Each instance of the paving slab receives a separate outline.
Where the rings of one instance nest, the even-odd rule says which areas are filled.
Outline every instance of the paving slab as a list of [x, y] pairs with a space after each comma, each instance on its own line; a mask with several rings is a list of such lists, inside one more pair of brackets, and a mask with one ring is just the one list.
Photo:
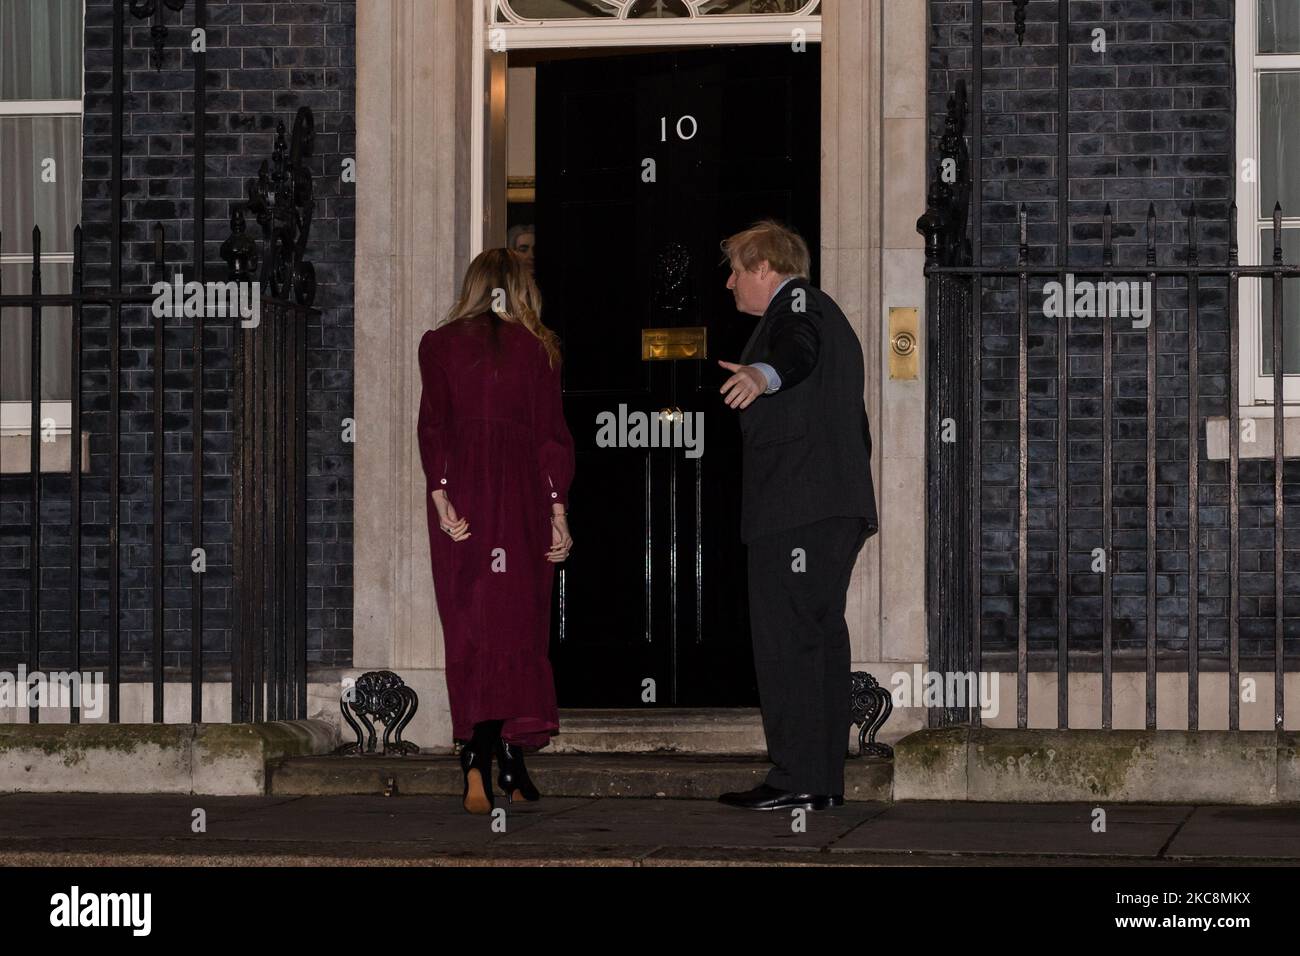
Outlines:
[[1177, 858], [1203, 857], [1300, 859], [1300, 806], [1284, 806], [1249, 808], [1218, 806], [1197, 807], [1166, 849], [1169, 856]]
[[891, 805], [833, 844], [833, 851], [906, 851], [938, 853], [1017, 854], [1122, 857], [1155, 857], [1170, 840], [1192, 808], [1184, 808], [1181, 815], [1170, 811], [1178, 808], [1117, 806], [1107, 811], [1105, 832], [1093, 832], [1091, 805], [1015, 805], [963, 804], [961, 813], [953, 813], [951, 803], [903, 803]]
[[803, 813], [801, 819], [806, 829], [801, 832], [794, 830], [795, 816], [789, 811], [751, 811], [728, 807], [713, 801], [622, 799], [595, 801], [564, 813], [548, 816], [521, 832], [512, 832], [501, 841], [510, 844], [538, 844], [588, 846], [614, 844], [626, 847], [737, 847], [808, 851], [818, 851], [884, 809], [884, 804], [847, 803], [833, 810]]
[[[16, 795], [0, 800], [0, 843], [58, 836], [103, 839], [179, 839], [202, 843], [217, 840], [291, 840], [323, 843], [424, 841], [436, 845], [481, 845], [502, 835], [491, 830], [491, 817], [465, 814], [457, 797], [405, 797], [345, 796], [310, 798], [227, 798], [196, 796], [49, 795]], [[548, 814], [561, 813], [586, 801], [579, 798], [556, 798], [533, 804], [519, 804], [508, 810], [508, 827], [517, 831]], [[191, 828], [195, 808], [206, 811], [206, 833], [194, 833]], [[54, 799], [65, 813], [54, 815], [47, 811]], [[32, 796], [44, 803], [45, 812], [40, 812]]]
[[[899, 802], [895, 807], [906, 808], [908, 819], [928, 819], [940, 825], [956, 819], [978, 822], [1049, 822], [1072, 823], [1079, 821], [1091, 822], [1093, 812], [1099, 808], [1105, 811], [1107, 821], [1177, 823], [1187, 819], [1194, 807], [1190, 805], [1162, 804], [1131, 804], [1100, 802], [1021, 803], [962, 802], [960, 811], [955, 811], [955, 802], [939, 800]], [[1257, 812], [1265, 808], [1251, 808], [1249, 812]]]
[[204, 808], [210, 826], [221, 825], [247, 813], [287, 804], [293, 798], [275, 797], [230, 797], [164, 794], [12, 793], [0, 796], [0, 843], [12, 839], [74, 835], [90, 838], [168, 838], [190, 833], [193, 809]]

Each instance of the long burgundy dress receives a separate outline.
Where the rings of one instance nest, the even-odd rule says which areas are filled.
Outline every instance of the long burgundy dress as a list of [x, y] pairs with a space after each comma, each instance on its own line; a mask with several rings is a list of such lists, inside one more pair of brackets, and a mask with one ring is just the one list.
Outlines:
[[[552, 503], [565, 504], [574, 469], [573, 442], [563, 415], [559, 368], [551, 368], [542, 343], [523, 326], [487, 314], [448, 323], [425, 333], [418, 348], [422, 387], [418, 435], [427, 488], [426, 503], [436, 604], [444, 627], [448, 692], [455, 739], [469, 740], [476, 722], [501, 719], [503, 739], [526, 747], [543, 746], [558, 729], [558, 714], [548, 650], [554, 564], [545, 558], [551, 543]], [[441, 530], [431, 492], [442, 487], [459, 515], [467, 519], [470, 537], [458, 543]]]

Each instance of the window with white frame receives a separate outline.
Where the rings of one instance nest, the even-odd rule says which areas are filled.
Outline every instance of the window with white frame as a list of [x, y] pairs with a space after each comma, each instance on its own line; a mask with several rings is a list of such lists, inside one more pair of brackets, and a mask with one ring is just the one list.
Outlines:
[[[71, 291], [74, 228], [80, 218], [84, 15], [83, 0], [0, 0], [0, 290], [6, 293], [28, 294], [32, 287], [34, 225], [41, 235], [41, 287], [46, 294]], [[31, 309], [7, 307], [0, 316], [0, 433], [25, 434], [30, 431], [32, 390]], [[70, 430], [71, 390], [71, 308], [43, 307], [41, 318], [41, 419], [53, 419], [60, 434]]]
[[[1273, 209], [1281, 204], [1283, 261], [1290, 263], [1300, 262], [1300, 0], [1237, 0], [1236, 41], [1237, 64], [1238, 240], [1241, 264], [1270, 264], [1273, 260]], [[1273, 400], [1273, 292], [1271, 279], [1242, 279], [1240, 291], [1241, 339], [1241, 399], [1243, 405], [1270, 405]], [[1300, 402], [1300, 290], [1294, 280], [1286, 280], [1283, 301], [1283, 348], [1284, 402]]]
[[820, 0], [494, 0], [494, 20], [500, 23], [579, 19], [635, 20], [678, 19], [725, 16], [788, 16], [813, 15], [818, 9]]
[[562, 46], [746, 43], [819, 42], [821, 35], [820, 0], [479, 0], [487, 4], [490, 47], [495, 51]]

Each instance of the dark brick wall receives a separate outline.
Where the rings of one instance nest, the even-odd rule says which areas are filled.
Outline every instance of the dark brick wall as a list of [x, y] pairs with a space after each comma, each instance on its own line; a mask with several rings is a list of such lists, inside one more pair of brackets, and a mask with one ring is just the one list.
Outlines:
[[[227, 277], [219, 246], [228, 235], [229, 210], [246, 196], [246, 181], [271, 154], [277, 120], [291, 129], [296, 108], [309, 105], [315, 114], [315, 212], [307, 256], [317, 268], [319, 317], [309, 325], [307, 480], [309, 662], [328, 666], [352, 663], [352, 457], [340, 439], [342, 419], [352, 414], [354, 186], [340, 182], [341, 161], [355, 155], [355, 1], [243, 2], [207, 0], [205, 260], [208, 280]], [[160, 71], [152, 69], [149, 25], [128, 16], [123, 174], [123, 282], [129, 287], [149, 285], [179, 269], [192, 280], [194, 168], [193, 63], [189, 47], [196, 3], [192, 0], [181, 15], [166, 11], [169, 37]], [[147, 309], [131, 308], [123, 312], [121, 366], [121, 555], [122, 661], [127, 670], [152, 663], [153, 329]], [[205, 662], [219, 668], [229, 660], [231, 589], [231, 480], [233, 359], [230, 321], [209, 320], [204, 335], [204, 530], [208, 564], [203, 621]], [[165, 334], [165, 666], [189, 669], [190, 628], [193, 319], [168, 319]], [[91, 474], [83, 476], [83, 610], [81, 648], [85, 665], [107, 662], [109, 500], [108, 311], [88, 308], [83, 333], [83, 429], [91, 432]], [[86, 285], [108, 285], [111, 226], [112, 1], [87, 0], [83, 212]], [[66, 665], [69, 648], [69, 480], [66, 475], [42, 479], [42, 665]], [[30, 478], [5, 478], [2, 497], [4, 543], [22, 548], [18, 571], [5, 562], [0, 654], [15, 662], [25, 654], [28, 602], [25, 570]], [[152, 267], [152, 230], [156, 221], [165, 229], [167, 269]]]
[[[1113, 211], [1116, 265], [1145, 263], [1147, 207], [1155, 202], [1159, 265], [1187, 263], [1187, 215], [1195, 202], [1201, 263], [1226, 262], [1228, 205], [1235, 193], [1233, 3], [1222, 0], [1070, 0], [1068, 207], [1071, 267], [1101, 263], [1101, 218], [1107, 202]], [[1058, 132], [1057, 1], [1029, 2], [1024, 45], [1016, 45], [1012, 2], [983, 3], [982, 260], [987, 266], [1016, 263], [1019, 204], [1027, 207], [1031, 264], [1057, 265]], [[986, 279], [982, 296], [983, 639], [985, 651], [1014, 651], [1017, 632], [1017, 294], [1015, 280]], [[1157, 430], [1157, 640], [1177, 660], [1185, 659], [1188, 634], [1187, 488], [1188, 322], [1186, 282], [1164, 278], [1158, 295]], [[1091, 571], [1091, 549], [1102, 546], [1102, 319], [1070, 318], [1069, 322], [1068, 539], [1068, 637], [1071, 650], [1099, 651], [1102, 631], [1102, 577]], [[1116, 656], [1143, 654], [1146, 641], [1146, 354], [1148, 333], [1117, 319], [1114, 343], [1114, 548], [1112, 555]], [[1030, 285], [1028, 417], [1029, 642], [1041, 665], [1053, 662], [1057, 640], [1057, 513], [1058, 321], [1043, 316], [1041, 279]], [[1244, 460], [1241, 469], [1242, 654], [1272, 653], [1272, 463]], [[1228, 491], [1226, 463], [1205, 460], [1204, 428], [1200, 438], [1200, 644], [1203, 658], [1226, 654], [1228, 630]], [[971, 3], [932, 0], [929, 75], [930, 150], [941, 133], [946, 100], [958, 77], [971, 78]], [[1198, 300], [1199, 416], [1227, 415], [1228, 342], [1225, 280], [1203, 279]], [[1300, 470], [1293, 459], [1287, 469], [1289, 509], [1300, 504]], [[1300, 636], [1300, 606], [1287, 603], [1291, 632]], [[1092, 31], [1106, 30], [1106, 52], [1091, 50]], [[1300, 530], [1286, 533], [1287, 548], [1300, 548]], [[1299, 574], [1288, 577], [1288, 593], [1300, 592]]]

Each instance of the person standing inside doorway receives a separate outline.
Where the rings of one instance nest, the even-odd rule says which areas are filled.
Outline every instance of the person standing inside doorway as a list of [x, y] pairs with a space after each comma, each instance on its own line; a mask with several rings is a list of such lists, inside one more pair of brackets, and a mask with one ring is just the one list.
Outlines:
[[535, 273], [535, 253], [536, 233], [535, 226], [531, 224], [520, 224], [510, 227], [507, 236], [507, 248], [519, 255], [524, 261], [530, 273]]
[[858, 337], [831, 296], [808, 283], [810, 260], [807, 244], [796, 232], [766, 220], [723, 241], [722, 248], [732, 269], [727, 285], [740, 312], [761, 317], [737, 363], [719, 362], [731, 374], [719, 389], [727, 406], [738, 411], [742, 436], [741, 537], [748, 547], [748, 582], [753, 648], [764, 730], [773, 767], [764, 782], [753, 790], [721, 794], [723, 804], [754, 810], [801, 808], [816, 810], [842, 805], [850, 715], [850, 645], [844, 614], [848, 584], [859, 550], [879, 528], [870, 464], [871, 437], [864, 401], [864, 360]]
[[539, 798], [524, 766], [523, 748], [544, 746], [559, 727], [553, 674], [548, 656], [554, 564], [566, 560], [573, 545], [566, 521], [567, 494], [574, 472], [574, 446], [562, 410], [559, 349], [556, 334], [542, 324], [540, 296], [524, 259], [504, 248], [482, 252], [469, 266], [459, 297], [446, 321], [423, 335], [418, 353], [422, 385], [417, 435], [427, 487], [427, 519], [436, 603], [444, 631], [447, 683], [454, 738], [466, 742], [461, 752], [465, 810], [485, 814], [493, 809], [491, 767], [494, 754], [500, 765], [499, 785], [511, 800]]

